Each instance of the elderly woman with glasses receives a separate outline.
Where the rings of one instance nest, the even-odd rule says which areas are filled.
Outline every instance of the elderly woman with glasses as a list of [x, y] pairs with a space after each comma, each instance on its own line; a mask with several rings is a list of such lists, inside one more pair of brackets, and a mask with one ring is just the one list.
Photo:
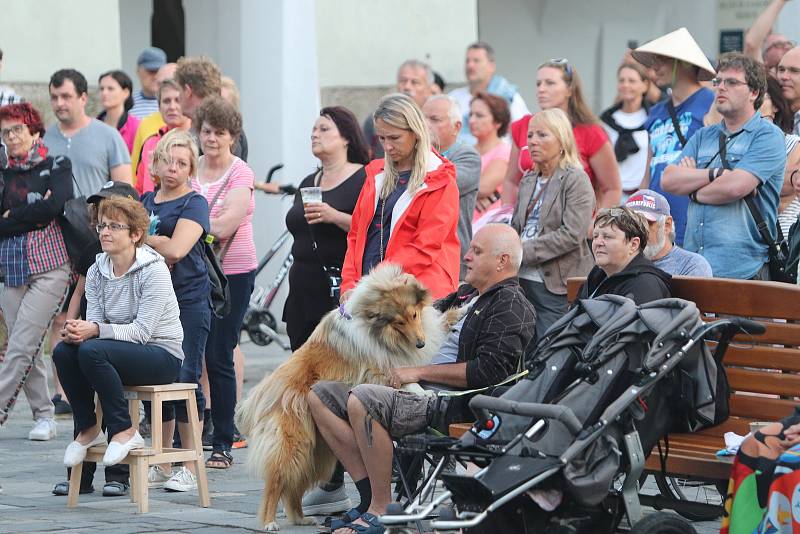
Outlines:
[[520, 235], [523, 245], [523, 259], [519, 274], [520, 284], [536, 311], [536, 335], [540, 338], [549, 327], [567, 311], [567, 278], [586, 275], [592, 267], [592, 257], [585, 238], [595, 206], [595, 196], [579, 158], [569, 119], [563, 111], [557, 108], [539, 112], [530, 120], [527, 136], [527, 148], [536, 168], [522, 178], [511, 225]]
[[40, 356], [40, 349], [54, 316], [59, 310], [65, 295], [70, 275], [69, 258], [57, 217], [63, 212], [65, 202], [73, 197], [71, 163], [66, 157], [50, 157], [42, 140], [44, 128], [40, 114], [28, 102], [0, 107], [0, 134], [8, 156], [6, 166], [0, 169], [0, 182], [4, 185], [0, 190], [0, 267], [5, 275], [5, 282], [0, 301], [8, 332], [8, 344], [0, 372], [0, 425], [5, 423], [20, 391], [24, 391], [29, 402], [35, 424], [29, 435], [30, 440], [49, 440], [56, 436], [56, 424], [54, 420], [54, 407], [49, 394], [45, 364]]
[[[104, 466], [115, 465], [124, 459], [131, 450], [144, 447], [143, 438], [132, 425], [123, 391], [123, 385], [167, 384], [174, 382], [178, 375], [184, 355], [182, 348], [183, 334], [179, 315], [180, 311], [167, 264], [162, 256], [145, 244], [150, 223], [149, 214], [139, 202], [130, 198], [111, 197], [100, 201], [97, 228], [103, 253], [99, 255], [86, 275], [85, 292], [87, 303], [86, 320], [72, 319], [65, 323], [61, 341], [54, 350], [53, 359], [64, 389], [72, 405], [76, 437], [64, 452], [64, 464], [71, 468], [84, 460], [89, 447], [111, 440], [103, 458]], [[103, 433], [95, 411], [95, 392], [100, 400], [108, 436]]]
[[596, 264], [589, 274], [578, 295], [580, 299], [593, 298], [606, 294], [625, 296], [640, 304], [671, 296], [670, 282], [671, 276], [653, 265], [642, 253], [647, 245], [649, 231], [647, 223], [643, 216], [626, 207], [617, 207], [600, 210], [594, 222], [592, 246]]
[[[582, 85], [576, 69], [565, 59], [553, 59], [540, 65], [537, 74], [537, 99], [541, 110], [557, 108], [565, 112], [570, 120], [577, 148], [583, 168], [594, 190], [597, 208], [611, 207], [619, 203], [622, 191], [619, 169], [612, 145], [598, 119], [584, 100]], [[513, 140], [508, 169], [503, 186], [502, 205], [509, 205], [515, 202], [519, 182], [523, 174], [534, 166], [527, 148], [528, 125], [532, 116], [528, 115], [512, 123], [511, 130]]]

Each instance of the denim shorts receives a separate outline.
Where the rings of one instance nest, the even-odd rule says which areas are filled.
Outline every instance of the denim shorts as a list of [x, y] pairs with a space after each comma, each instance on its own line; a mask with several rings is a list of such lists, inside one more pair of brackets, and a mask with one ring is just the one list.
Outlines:
[[347, 403], [350, 394], [354, 395], [363, 405], [370, 417], [387, 430], [392, 438], [397, 439], [409, 434], [420, 432], [428, 426], [436, 398], [419, 395], [385, 386], [366, 384], [358, 385], [351, 389], [348, 385], [340, 382], [322, 381], [312, 386], [312, 391], [318, 396], [325, 406], [341, 419], [348, 420]]

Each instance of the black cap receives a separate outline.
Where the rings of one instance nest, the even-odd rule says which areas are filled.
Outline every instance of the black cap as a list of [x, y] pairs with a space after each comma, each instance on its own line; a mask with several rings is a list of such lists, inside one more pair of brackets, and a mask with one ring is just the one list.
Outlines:
[[135, 188], [128, 183], [116, 181], [107, 181], [98, 192], [87, 198], [87, 203], [97, 203], [103, 199], [115, 196], [128, 197], [138, 201], [139, 199], [139, 195]]

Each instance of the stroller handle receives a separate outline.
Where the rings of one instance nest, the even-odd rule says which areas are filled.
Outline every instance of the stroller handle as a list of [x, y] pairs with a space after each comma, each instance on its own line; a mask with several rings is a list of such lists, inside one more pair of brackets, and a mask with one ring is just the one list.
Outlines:
[[764, 324], [740, 317], [735, 317], [728, 319], [731, 325], [735, 326], [740, 331], [747, 334], [756, 335], [761, 335], [765, 333], [766, 329]]
[[557, 420], [564, 424], [573, 435], [578, 434], [582, 429], [581, 423], [570, 409], [564, 406], [553, 404], [530, 403], [513, 401], [484, 395], [477, 395], [469, 401], [469, 406], [479, 419], [483, 421], [488, 420], [490, 417], [487, 411], [492, 411], [534, 417], [540, 417]]

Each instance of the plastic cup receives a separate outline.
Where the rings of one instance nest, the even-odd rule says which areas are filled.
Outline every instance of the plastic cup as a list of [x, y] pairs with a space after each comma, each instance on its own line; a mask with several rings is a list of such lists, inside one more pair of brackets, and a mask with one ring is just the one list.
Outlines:
[[304, 204], [318, 203], [322, 203], [322, 191], [320, 187], [305, 187], [300, 189], [302, 200]]

